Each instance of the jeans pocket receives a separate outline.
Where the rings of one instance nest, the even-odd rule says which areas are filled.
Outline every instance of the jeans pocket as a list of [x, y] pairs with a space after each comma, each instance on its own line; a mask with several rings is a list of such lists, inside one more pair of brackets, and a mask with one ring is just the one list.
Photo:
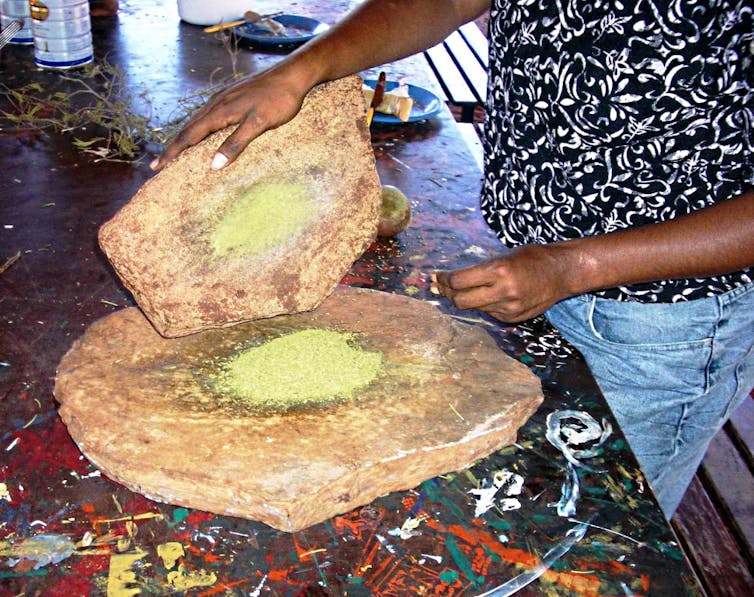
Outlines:
[[659, 390], [666, 389], [681, 390], [684, 395], [700, 395], [707, 391], [710, 381], [710, 367], [712, 362], [714, 345], [714, 322], [677, 305], [633, 304], [596, 299], [592, 302], [589, 314], [589, 324], [593, 333], [613, 365], [622, 364], [623, 372], [612, 372], [617, 376], [637, 376], [641, 378], [641, 384]]

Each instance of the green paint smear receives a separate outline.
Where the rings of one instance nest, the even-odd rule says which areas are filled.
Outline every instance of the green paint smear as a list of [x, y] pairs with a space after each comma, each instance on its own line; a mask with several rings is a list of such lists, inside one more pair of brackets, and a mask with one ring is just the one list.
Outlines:
[[477, 587], [481, 586], [485, 579], [485, 577], [474, 573], [472, 566], [470, 562], [462, 551], [458, 548], [457, 539], [453, 536], [447, 536], [445, 542], [445, 546], [448, 550], [451, 557], [469, 581]]
[[314, 216], [315, 209], [310, 192], [302, 184], [270, 181], [256, 184], [244, 192], [226, 211], [211, 235], [210, 241], [215, 255], [224, 256], [230, 253], [253, 255], [263, 254], [284, 244], [302, 231]]
[[250, 348], [231, 358], [223, 367], [216, 387], [221, 392], [239, 399], [247, 406], [269, 410], [286, 411], [294, 407], [329, 403], [351, 398], [355, 391], [368, 385], [378, 376], [382, 362], [382, 355], [378, 352], [369, 352], [353, 346], [353, 335], [325, 329], [308, 329], [270, 340], [262, 345]]
[[487, 521], [487, 526], [499, 531], [508, 531], [512, 528], [512, 524], [506, 520], [502, 519], [491, 519]]
[[173, 522], [171, 525], [169, 522], [169, 526], [174, 526], [179, 523], [186, 519], [189, 515], [189, 511], [184, 508], [178, 507], [173, 510]]
[[[456, 520], [468, 521], [468, 512], [460, 507], [449, 498], [449, 492], [440, 492], [441, 488], [433, 478], [421, 484], [421, 490], [426, 495], [428, 500], [434, 502], [441, 504], [449, 510]], [[454, 489], [458, 488], [457, 484], [453, 484]], [[465, 492], [459, 489], [460, 494]]]
[[459, 579], [460, 575], [457, 570], [443, 570], [439, 575], [439, 579], [444, 582], [449, 584], [453, 584]]
[[33, 577], [37, 577], [46, 576], [48, 573], [46, 569], [42, 568], [37, 570], [30, 570], [26, 572], [21, 573], [10, 571], [0, 571], [0, 578], [16, 578]]

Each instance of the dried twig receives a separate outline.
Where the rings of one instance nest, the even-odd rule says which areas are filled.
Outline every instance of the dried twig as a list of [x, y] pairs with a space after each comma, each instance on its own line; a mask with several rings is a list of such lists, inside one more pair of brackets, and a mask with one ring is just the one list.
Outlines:
[[164, 123], [155, 123], [153, 104], [147, 92], [134, 94], [125, 86], [123, 73], [105, 60], [88, 66], [75, 73], [56, 73], [55, 88], [49, 88], [38, 82], [29, 83], [20, 88], [11, 88], [0, 82], [0, 129], [33, 130], [51, 129], [56, 132], [73, 134], [73, 144], [79, 151], [95, 156], [95, 161], [119, 161], [132, 162], [141, 159], [144, 147], [147, 143], [164, 144], [177, 132], [190, 116], [231, 80], [240, 77], [237, 67], [238, 43], [234, 37], [222, 35], [223, 43], [230, 57], [232, 74], [215, 81], [215, 74], [220, 68], [213, 71], [208, 86], [178, 100], [176, 109], [171, 112]]
[[7, 259], [4, 264], [0, 268], [0, 274], [4, 273], [8, 269], [17, 261], [19, 260], [21, 255], [20, 251], [14, 255]]

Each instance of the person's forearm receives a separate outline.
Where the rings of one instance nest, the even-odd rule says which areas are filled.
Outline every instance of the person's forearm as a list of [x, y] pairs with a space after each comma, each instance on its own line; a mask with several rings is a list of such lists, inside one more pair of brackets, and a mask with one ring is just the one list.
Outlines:
[[329, 30], [318, 36], [288, 57], [279, 67], [296, 71], [295, 79], [298, 83], [308, 88], [325, 81], [332, 80], [411, 55], [437, 44], [456, 28], [482, 14], [490, 5], [488, 0], [367, 0]]
[[556, 259], [562, 259], [568, 278], [567, 285], [571, 295], [602, 289], [657, 280], [702, 277], [734, 272], [754, 265], [754, 191], [674, 220], [552, 245]]

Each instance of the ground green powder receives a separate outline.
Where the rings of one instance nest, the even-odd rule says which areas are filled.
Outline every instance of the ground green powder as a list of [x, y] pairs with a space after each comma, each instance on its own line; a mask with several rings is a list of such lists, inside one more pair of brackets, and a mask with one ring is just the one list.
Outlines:
[[253, 408], [283, 410], [297, 406], [325, 403], [351, 398], [355, 391], [366, 386], [377, 377], [382, 361], [381, 353], [366, 351], [352, 345], [353, 335], [325, 329], [308, 329], [274, 339], [262, 345], [248, 349], [234, 357], [224, 366], [219, 386], [222, 392], [226, 392]]
[[311, 195], [307, 188], [299, 183], [269, 181], [257, 183], [247, 190], [229, 206], [211, 235], [210, 241], [215, 255], [223, 256], [233, 252], [253, 255], [265, 253], [276, 247], [280, 246], [303, 230], [312, 218], [315, 211]]

